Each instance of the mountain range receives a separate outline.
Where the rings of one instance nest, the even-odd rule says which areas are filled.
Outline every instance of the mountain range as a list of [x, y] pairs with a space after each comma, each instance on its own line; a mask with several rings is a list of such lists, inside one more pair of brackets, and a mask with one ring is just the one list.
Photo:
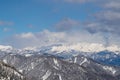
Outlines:
[[84, 46], [82, 46], [86, 44], [84, 44], [70, 45], [57, 44], [55, 45], [45, 46], [38, 48], [30, 48], [20, 49], [16, 49], [10, 46], [5, 46], [1, 45], [0, 48], [0, 59], [2, 62], [3, 63], [12, 66], [14, 66], [16, 70], [24, 76], [29, 80], [120, 80], [120, 71], [119, 73], [120, 67], [119, 68], [120, 64], [120, 52], [118, 47], [114, 45], [115, 46], [104, 47], [103, 45], [99, 44], [90, 44], [92, 45], [87, 44]]

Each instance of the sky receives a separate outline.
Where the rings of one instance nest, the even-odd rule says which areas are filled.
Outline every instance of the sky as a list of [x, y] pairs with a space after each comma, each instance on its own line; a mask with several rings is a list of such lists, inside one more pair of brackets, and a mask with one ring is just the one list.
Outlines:
[[114, 44], [119, 46], [120, 44], [119, 39], [120, 41], [120, 1], [118, 0], [1, 0], [0, 3], [0, 44], [3, 45], [10, 45], [17, 48], [21, 48], [39, 46], [55, 44], [62, 43], [74, 43], [81, 42], [96, 43], [100, 43], [106, 45], [110, 45]]

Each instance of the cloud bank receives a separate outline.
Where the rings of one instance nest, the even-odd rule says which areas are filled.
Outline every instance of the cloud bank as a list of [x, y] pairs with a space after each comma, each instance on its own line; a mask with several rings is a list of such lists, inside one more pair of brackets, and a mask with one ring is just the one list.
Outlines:
[[102, 43], [103, 41], [103, 37], [99, 35], [101, 34], [93, 34], [95, 35], [90, 34], [87, 32], [52, 32], [48, 30], [44, 30], [44, 31], [36, 33], [31, 33], [31, 32], [19, 34], [17, 34], [13, 36], [8, 39], [6, 39], [4, 40], [6, 44], [11, 45], [14, 47], [19, 48], [34, 47], [38, 47], [51, 45], [56, 44], [68, 44], [77, 43], [86, 42], [93, 43], [91, 42]]

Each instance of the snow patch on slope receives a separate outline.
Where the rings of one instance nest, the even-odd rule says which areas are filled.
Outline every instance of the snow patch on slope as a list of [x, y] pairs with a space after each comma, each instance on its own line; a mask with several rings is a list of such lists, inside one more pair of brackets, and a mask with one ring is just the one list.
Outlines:
[[112, 72], [112, 74], [115, 74], [116, 72], [116, 70], [111, 67], [107, 66], [103, 66], [103, 70], [104, 69], [108, 71]]
[[7, 64], [7, 60], [5, 59], [3, 59], [3, 62]]
[[59, 80], [62, 80], [62, 77], [59, 73]]
[[33, 55], [34, 54], [25, 54], [25, 57], [29, 57]]
[[59, 64], [57, 60], [58, 59], [53, 59], [54, 62], [56, 66], [59, 66]]
[[75, 64], [77, 61], [77, 57], [75, 57], [74, 62]]
[[50, 70], [49, 72], [48, 70], [42, 78], [44, 80], [46, 80], [51, 74]]
[[86, 58], [79, 64], [81, 65], [85, 63], [86, 61], [87, 63], [87, 59]]

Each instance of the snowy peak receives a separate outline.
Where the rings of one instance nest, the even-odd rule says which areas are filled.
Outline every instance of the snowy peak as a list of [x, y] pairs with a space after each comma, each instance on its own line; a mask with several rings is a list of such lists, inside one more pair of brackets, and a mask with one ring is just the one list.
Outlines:
[[51, 50], [51, 51], [55, 52], [59, 52], [60, 53], [65, 51], [68, 52], [72, 50], [83, 52], [98, 52], [107, 50], [110, 51], [117, 52], [115, 51], [120, 51], [120, 49], [117, 45], [113, 45], [106, 47], [102, 44], [94, 43], [78, 43], [76, 44], [66, 44], [58, 46], [53, 46]]
[[12, 46], [8, 46], [0, 45], [0, 50], [3, 51], [9, 51], [13, 49], [13, 47]]
[[[106, 51], [117, 52], [115, 53], [120, 52], [120, 48], [116, 45], [112, 45], [108, 46], [107, 47], [102, 44], [96, 43], [76, 43], [74, 44], [61, 44], [57, 45], [59, 44], [55, 45], [48, 46], [36, 47], [27, 47], [23, 49], [16, 49], [18, 50], [24, 52], [28, 51], [32, 51], [37, 52], [42, 50], [42, 52], [45, 48], [45, 51], [52, 52], [60, 53], [63, 52], [69, 52], [73, 51], [84, 52], [93, 52], [91, 53], [96, 52], [98, 52], [108, 50]], [[7, 52], [14, 50], [15, 50], [15, 47], [13, 50], [13, 47], [12, 46], [8, 46], [0, 45], [0, 51], [9, 51]]]

